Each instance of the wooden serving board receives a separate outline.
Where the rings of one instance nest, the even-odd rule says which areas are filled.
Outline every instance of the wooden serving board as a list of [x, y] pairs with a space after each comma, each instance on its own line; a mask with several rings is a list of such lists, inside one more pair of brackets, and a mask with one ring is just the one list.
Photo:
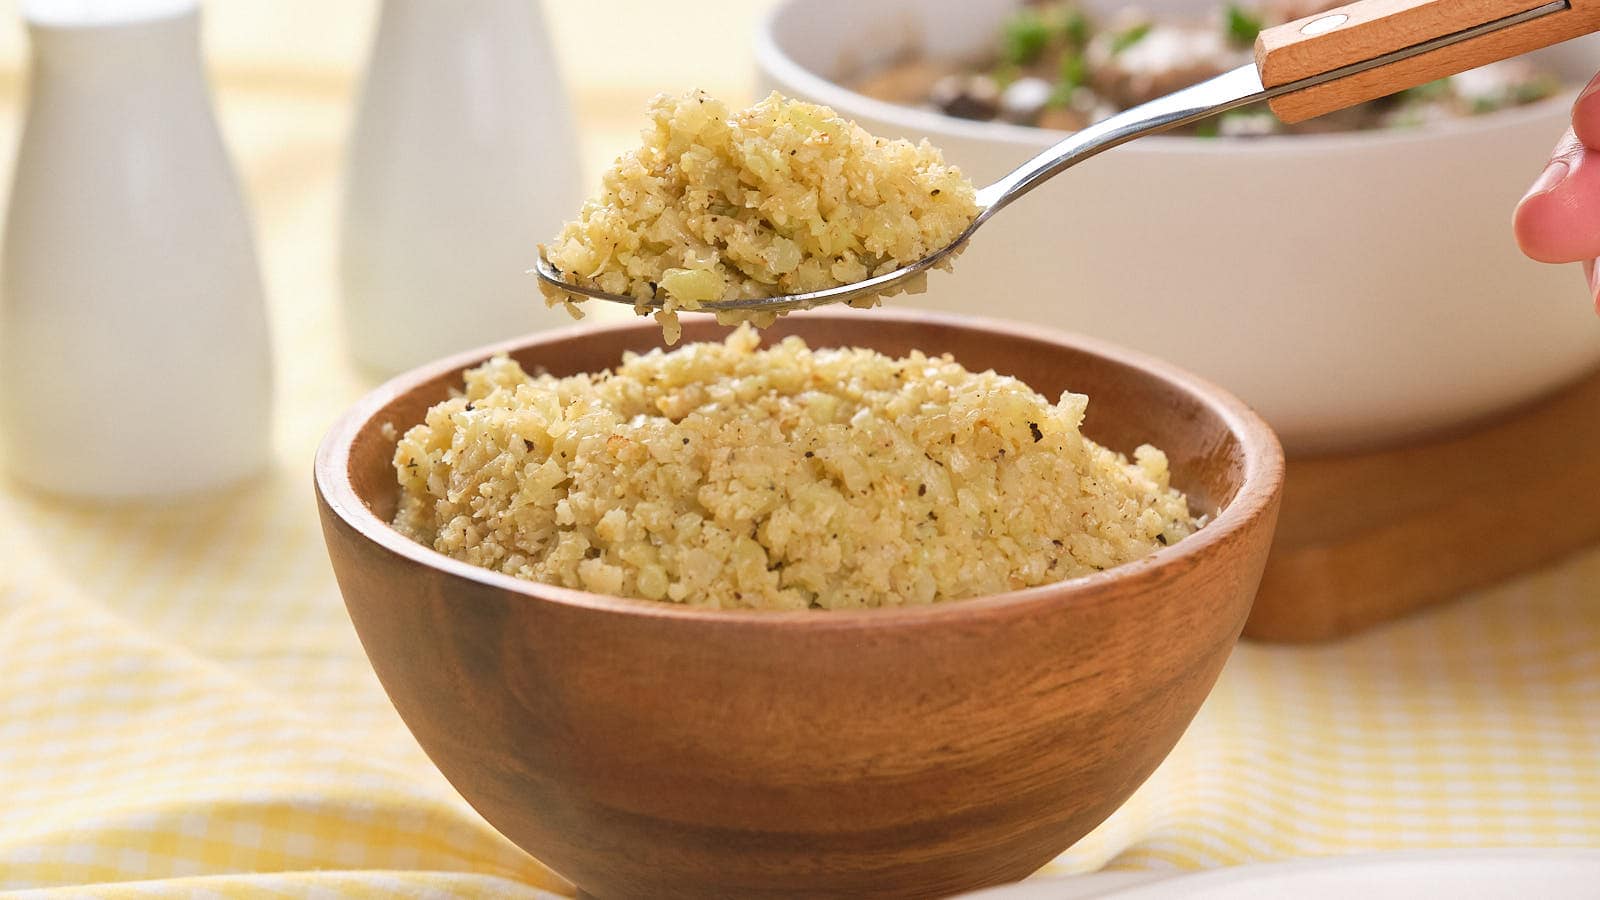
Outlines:
[[1453, 435], [1406, 446], [1348, 455], [1289, 460], [1278, 531], [1245, 636], [1266, 641], [1307, 642], [1337, 638], [1523, 572], [1600, 541], [1600, 374], [1599, 370], [1567, 388], [1504, 417]]

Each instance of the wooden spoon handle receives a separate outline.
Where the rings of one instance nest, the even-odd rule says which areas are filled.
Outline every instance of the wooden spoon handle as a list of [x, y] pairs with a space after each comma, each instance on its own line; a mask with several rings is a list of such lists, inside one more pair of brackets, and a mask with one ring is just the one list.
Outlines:
[[[1547, 5], [1551, 0], [1363, 0], [1260, 32], [1254, 50], [1263, 85], [1269, 88], [1320, 75]], [[1274, 98], [1269, 102], [1274, 113], [1286, 123], [1295, 123], [1493, 62], [1600, 30], [1600, 0], [1567, 0], [1567, 8], [1428, 52]]]

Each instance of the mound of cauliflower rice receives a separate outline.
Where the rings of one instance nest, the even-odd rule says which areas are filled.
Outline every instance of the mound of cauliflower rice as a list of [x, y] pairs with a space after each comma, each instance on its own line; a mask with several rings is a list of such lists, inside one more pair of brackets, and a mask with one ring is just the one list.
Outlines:
[[[621, 156], [604, 176], [602, 191], [541, 252], [568, 282], [638, 299], [641, 315], [649, 311], [646, 301], [661, 300], [658, 317], [669, 344], [679, 338], [676, 310], [693, 310], [710, 301], [763, 297], [813, 291], [855, 283], [922, 258], [952, 243], [977, 216], [974, 186], [930, 144], [877, 138], [825, 107], [784, 98], [776, 93], [738, 114], [703, 92], [654, 98], [641, 148]], [[585, 298], [541, 282], [547, 300], [580, 315], [574, 303]], [[769, 325], [776, 313], [722, 312], [719, 317]]]
[[1106, 569], [1183, 539], [1202, 525], [1168, 481], [1167, 459], [1156, 447], [1138, 447], [1132, 461], [1085, 438], [1079, 430], [1088, 398], [1067, 392], [1054, 405], [1014, 377], [968, 371], [948, 356], [893, 358], [865, 349], [812, 349], [794, 336], [765, 349], [747, 325], [720, 342], [626, 356], [616, 370], [561, 378], [528, 374], [508, 357], [499, 356], [465, 373], [465, 394], [437, 404], [399, 440], [393, 461], [402, 491], [394, 525], [412, 538], [460, 560], [522, 578], [599, 593], [715, 608], [838, 609], [929, 604], [1018, 589]]

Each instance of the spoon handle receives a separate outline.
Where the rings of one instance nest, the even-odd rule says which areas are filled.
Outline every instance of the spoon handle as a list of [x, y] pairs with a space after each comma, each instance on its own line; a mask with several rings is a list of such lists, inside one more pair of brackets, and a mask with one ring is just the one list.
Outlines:
[[1510, 19], [1513, 23], [1456, 43], [1279, 96], [1269, 102], [1274, 113], [1287, 124], [1302, 121], [1476, 67], [1600, 30], [1600, 0], [1416, 0], [1363, 0], [1266, 30], [1259, 35], [1254, 50], [1263, 85], [1268, 90], [1323, 75], [1448, 36]]

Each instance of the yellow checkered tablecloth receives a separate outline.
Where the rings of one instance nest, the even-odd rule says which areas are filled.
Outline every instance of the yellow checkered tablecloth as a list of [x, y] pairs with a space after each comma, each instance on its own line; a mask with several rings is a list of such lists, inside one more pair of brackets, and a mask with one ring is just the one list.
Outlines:
[[[111, 507], [63, 502], [0, 486], [0, 889], [40, 889], [65, 896], [192, 895], [534, 896], [570, 893], [566, 884], [489, 829], [431, 767], [385, 700], [349, 625], [322, 549], [310, 483], [311, 452], [328, 422], [368, 386], [342, 360], [334, 290], [335, 179], [348, 108], [344, 94], [256, 83], [224, 91], [224, 122], [256, 206], [278, 350], [278, 465], [268, 475], [221, 495], [156, 506]], [[1321, 648], [1239, 647], [1212, 697], [1170, 759], [1121, 811], [1057, 862], [1055, 870], [1210, 867], [1258, 860], [1400, 848], [1511, 846], [1600, 846], [1600, 549], [1535, 575], [1353, 640]], [[14, 142], [15, 109], [0, 121], [0, 141]]]

